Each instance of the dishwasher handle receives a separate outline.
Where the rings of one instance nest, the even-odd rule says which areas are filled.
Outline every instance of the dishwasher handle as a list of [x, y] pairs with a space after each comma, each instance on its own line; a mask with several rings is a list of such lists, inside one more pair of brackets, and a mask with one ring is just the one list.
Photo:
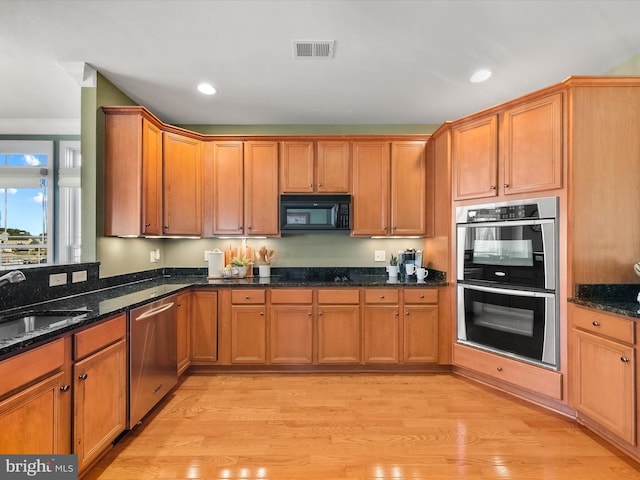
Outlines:
[[135, 318], [135, 321], [138, 321], [143, 320], [168, 310], [174, 306], [174, 302], [172, 302], [160, 306], [156, 308], [147, 311], [143, 313], [139, 316]]

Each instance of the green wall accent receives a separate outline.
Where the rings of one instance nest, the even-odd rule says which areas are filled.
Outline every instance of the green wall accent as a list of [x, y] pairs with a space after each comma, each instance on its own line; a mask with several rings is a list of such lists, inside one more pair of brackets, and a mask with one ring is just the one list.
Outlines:
[[605, 75], [614, 75], [621, 76], [632, 75], [636, 75], [640, 74], [640, 52], [619, 65], [606, 72]]
[[399, 124], [392, 124], [384, 125], [380, 124], [342, 125], [287, 125], [283, 124], [265, 125], [195, 125], [186, 124], [177, 126], [204, 134], [233, 135], [356, 135], [367, 134], [371, 135], [418, 134], [431, 134], [441, 125]]

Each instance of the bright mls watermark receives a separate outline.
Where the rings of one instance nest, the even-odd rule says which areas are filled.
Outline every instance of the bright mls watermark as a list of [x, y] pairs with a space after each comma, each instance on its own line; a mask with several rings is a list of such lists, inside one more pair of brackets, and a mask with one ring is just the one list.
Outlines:
[[49, 480], [78, 480], [78, 462], [77, 455], [0, 455], [0, 480], [46, 479]]

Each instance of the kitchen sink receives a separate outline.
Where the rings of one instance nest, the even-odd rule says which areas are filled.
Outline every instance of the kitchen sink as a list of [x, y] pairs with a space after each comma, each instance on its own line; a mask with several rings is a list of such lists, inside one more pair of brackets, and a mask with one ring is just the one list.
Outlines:
[[62, 326], [74, 320], [80, 319], [90, 313], [90, 310], [83, 309], [79, 310], [37, 310], [25, 311], [4, 317], [0, 317], [0, 339], [13, 337], [25, 333], [37, 330]]

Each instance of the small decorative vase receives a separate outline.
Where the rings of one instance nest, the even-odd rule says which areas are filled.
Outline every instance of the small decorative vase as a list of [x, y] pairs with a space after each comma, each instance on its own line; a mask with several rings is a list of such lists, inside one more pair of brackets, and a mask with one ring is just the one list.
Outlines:
[[397, 277], [398, 275], [398, 266], [396, 265], [390, 265], [386, 267], [386, 269], [389, 275], [389, 277]]
[[247, 267], [245, 266], [238, 266], [236, 267], [238, 274], [237, 272], [237, 277], [240, 278], [245, 278], [246, 276], [246, 271]]
[[259, 264], [258, 267], [259, 273], [259, 277], [266, 278], [270, 277], [270, 273], [271, 269], [269, 264]]

